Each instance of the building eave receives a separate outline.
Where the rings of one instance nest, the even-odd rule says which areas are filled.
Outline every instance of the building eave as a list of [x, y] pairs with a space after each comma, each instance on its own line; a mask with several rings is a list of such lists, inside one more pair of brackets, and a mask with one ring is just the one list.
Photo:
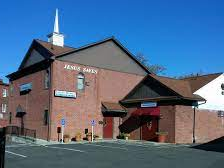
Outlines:
[[35, 64], [34, 64], [22, 69], [19, 69], [19, 70], [8, 75], [6, 77], [11, 81], [15, 80], [27, 75], [34, 73], [47, 68], [51, 63], [51, 62], [55, 61], [53, 59], [49, 58]]

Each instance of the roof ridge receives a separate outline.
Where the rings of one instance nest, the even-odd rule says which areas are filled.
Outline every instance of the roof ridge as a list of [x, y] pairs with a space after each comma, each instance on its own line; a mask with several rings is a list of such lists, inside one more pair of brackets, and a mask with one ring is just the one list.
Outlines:
[[[52, 43], [53, 46], [62, 47], [62, 48], [67, 47], [65, 48], [77, 49], [71, 46], [65, 45], [63, 47], [61, 46], [53, 45]], [[38, 41], [43, 42], [50, 44], [51, 44], [50, 42], [39, 39], [33, 39], [36, 40], [38, 43]]]
[[[179, 81], [181, 80], [176, 78], [165, 76], [157, 75], [153, 74], [155, 76], [163, 78], [165, 78], [173, 80]], [[151, 74], [149, 74], [149, 75], [153, 75]]]
[[219, 75], [223, 74], [223, 72], [219, 72], [217, 73], [213, 73], [200, 75], [196, 76], [188, 77], [180, 79], [181, 80], [191, 79], [201, 77], [209, 76], [216, 75], [221, 74]]

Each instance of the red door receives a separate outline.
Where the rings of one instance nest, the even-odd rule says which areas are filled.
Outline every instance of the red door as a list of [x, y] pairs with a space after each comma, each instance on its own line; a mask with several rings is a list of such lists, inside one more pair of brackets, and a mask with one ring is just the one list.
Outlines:
[[113, 137], [113, 117], [104, 117], [104, 121], [103, 134], [103, 138], [108, 138], [112, 139]]
[[145, 122], [144, 123], [141, 128], [141, 130], [142, 140], [153, 141], [157, 141], [157, 138], [156, 133], [158, 130], [158, 120], [154, 117], [153, 117], [149, 119]]

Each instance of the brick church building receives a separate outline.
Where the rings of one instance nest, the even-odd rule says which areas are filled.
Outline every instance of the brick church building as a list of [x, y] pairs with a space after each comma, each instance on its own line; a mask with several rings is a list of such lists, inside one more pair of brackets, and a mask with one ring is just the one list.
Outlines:
[[[157, 76], [153, 74], [143, 65], [117, 40], [113, 37], [109, 38], [77, 48], [69, 47], [64, 45], [64, 35], [59, 33], [58, 22], [58, 14], [56, 13], [54, 32], [48, 35], [48, 42], [35, 39], [29, 48], [17, 71], [8, 75], [10, 81], [9, 104], [9, 110], [12, 116], [10, 125], [15, 125], [36, 130], [37, 132], [37, 138], [56, 141], [58, 138], [57, 130], [61, 125], [62, 118], [65, 120], [65, 133], [73, 137], [80, 132], [84, 138], [86, 131], [91, 132], [91, 120], [96, 121], [95, 129], [95, 133], [103, 138], [115, 138], [121, 132], [130, 133], [130, 139], [155, 140], [157, 131], [168, 131], [168, 142], [179, 143], [192, 143], [193, 140], [206, 141], [216, 138], [224, 134], [223, 129], [218, 126], [219, 132], [217, 135], [209, 135], [207, 139], [203, 138], [207, 132], [201, 131], [201, 123], [204, 123], [196, 116], [202, 113], [197, 113], [198, 109], [191, 107], [199, 107], [200, 103], [205, 103], [206, 99], [199, 94], [194, 93], [203, 85], [197, 85], [189, 79], [180, 80]], [[213, 75], [204, 85], [215, 79]], [[201, 115], [210, 116], [207, 110]], [[218, 124], [215, 120], [206, 124]], [[212, 130], [218, 129], [213, 125]], [[150, 102], [154, 106], [149, 106]], [[216, 113], [212, 113], [216, 118]], [[200, 79], [198, 83], [202, 83]]]

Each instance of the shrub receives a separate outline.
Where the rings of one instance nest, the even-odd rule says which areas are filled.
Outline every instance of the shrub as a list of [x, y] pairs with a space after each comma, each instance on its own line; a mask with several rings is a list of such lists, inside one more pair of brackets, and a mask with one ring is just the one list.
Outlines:
[[65, 138], [70, 138], [70, 135], [68, 134], [66, 134], [62, 137]]

